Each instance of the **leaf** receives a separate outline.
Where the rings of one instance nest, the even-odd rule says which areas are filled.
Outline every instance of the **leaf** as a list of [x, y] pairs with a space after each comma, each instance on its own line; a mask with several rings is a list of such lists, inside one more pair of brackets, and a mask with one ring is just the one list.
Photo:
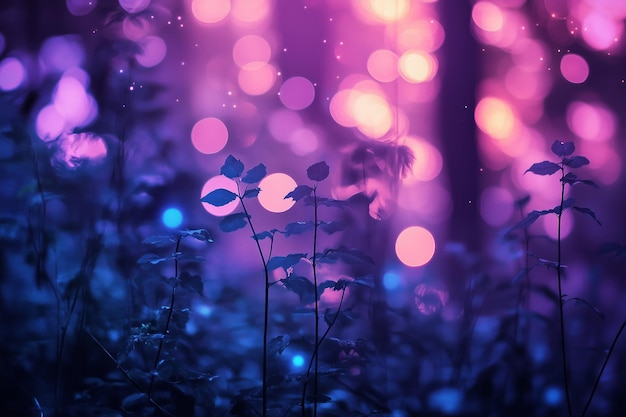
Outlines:
[[327, 249], [321, 254], [316, 255], [320, 262], [333, 263], [338, 260], [340, 260], [348, 264], [360, 264], [365, 263], [374, 264], [373, 259], [368, 255], [357, 249], [351, 249], [343, 246], [333, 249]]
[[555, 140], [551, 147], [551, 151], [556, 155], [561, 158], [572, 154], [575, 150], [575, 146], [573, 142], [567, 142]]
[[304, 253], [298, 253], [296, 254], [290, 254], [286, 256], [275, 256], [270, 259], [267, 264], [267, 269], [272, 270], [279, 268], [283, 268], [285, 270], [297, 264], [301, 259], [306, 258], [307, 255]]
[[218, 207], [223, 206], [235, 200], [239, 196], [231, 191], [221, 188], [212, 191], [201, 199], [201, 201]]
[[328, 234], [332, 234], [336, 232], [344, 230], [345, 226], [343, 222], [337, 221], [331, 221], [329, 222], [320, 222], [319, 227], [321, 230]]
[[268, 356], [280, 355], [286, 349], [290, 342], [290, 335], [279, 335], [268, 342], [267, 348], [267, 352]]
[[626, 246], [616, 242], [609, 242], [601, 245], [599, 249], [599, 254], [606, 254], [613, 253], [617, 257], [623, 257], [626, 253]]
[[329, 167], [325, 161], [321, 161], [311, 166], [307, 169], [307, 175], [310, 180], [315, 181], [321, 181], [327, 178], [329, 174]]
[[519, 199], [514, 202], [514, 206], [519, 209], [523, 209], [529, 202], [531, 198], [530, 194], [525, 196]]
[[572, 206], [573, 209], [578, 211], [591, 217], [595, 220], [598, 225], [601, 225], [601, 223], [597, 218], [595, 214], [591, 209], [584, 207]]
[[147, 406], [149, 403], [146, 394], [142, 393], [136, 393], [126, 396], [122, 401], [121, 406], [122, 410], [127, 411], [131, 408], [135, 408], [140, 405]]
[[603, 321], [605, 320], [605, 316], [600, 310], [584, 299], [582, 298], [577, 297], [573, 297], [564, 302], [566, 303], [572, 300], [576, 301], [578, 303], [582, 303], [584, 304], [594, 311]]
[[212, 239], [210, 236], [209, 232], [205, 229], [190, 229], [192, 230], [187, 230], [181, 231], [179, 232], [182, 238], [188, 236], [193, 238], [197, 240], [208, 242], [210, 243], [214, 241]]
[[560, 179], [561, 182], [572, 185], [578, 182], [577, 179], [577, 175], [573, 174], [575, 173], [569, 172], [571, 173], [567, 173], [564, 177]]
[[364, 286], [369, 288], [373, 288], [375, 287], [373, 279], [373, 275], [369, 274], [362, 276], [356, 278], [351, 281], [347, 282], [349, 286]]
[[181, 253], [179, 252], [174, 255], [175, 258], [182, 262], [204, 262], [207, 260], [203, 257], [194, 255], [187, 253]]
[[330, 288], [334, 289], [336, 291], [337, 282], [331, 280], [327, 280], [317, 285], [318, 286], [317, 291], [317, 299], [319, 300], [322, 294], [325, 290], [325, 289]]
[[289, 290], [295, 293], [299, 296], [301, 302], [308, 304], [312, 303], [314, 301], [315, 293], [315, 289], [314, 285], [308, 278], [296, 275], [292, 275], [279, 281]]
[[255, 189], [250, 189], [246, 190], [243, 196], [245, 198], [250, 198], [257, 197], [260, 191], [261, 191], [260, 188], [253, 188]]
[[308, 231], [313, 230], [314, 226], [312, 221], [303, 222], [293, 222], [286, 225], [285, 230], [285, 236], [288, 237], [292, 235], [298, 235]]
[[585, 157], [581, 156], [574, 156], [570, 158], [564, 158], [563, 160], [563, 164], [571, 168], [579, 168], [583, 166], [587, 165], [591, 162]]
[[220, 230], [224, 232], [231, 232], [237, 230], [246, 226], [247, 224], [247, 215], [243, 212], [239, 212], [237, 213], [231, 214], [225, 217], [220, 221], [219, 226]]
[[526, 229], [532, 225], [541, 215], [541, 212], [534, 210], [525, 215], [527, 216], [512, 227], [507, 231], [507, 235], [508, 234], [514, 230], [519, 229]]
[[518, 281], [523, 277], [527, 275], [533, 268], [539, 265], [540, 264], [534, 264], [526, 268], [524, 268], [517, 273], [514, 277], [511, 282], [512, 285], [516, 283]]
[[542, 161], [544, 162], [535, 163], [527, 170], [525, 172], [531, 172], [538, 175], [552, 175], [562, 168], [557, 164], [549, 161]]
[[191, 292], [194, 292], [202, 296], [203, 294], [203, 283], [201, 277], [198, 275], [193, 275], [185, 271], [180, 274], [180, 284], [181, 288], [185, 289]]
[[284, 199], [291, 198], [295, 201], [297, 201], [303, 198], [308, 196], [313, 192], [313, 188], [309, 186], [303, 185], [299, 185], [292, 191], [287, 194], [284, 198]]
[[250, 184], [257, 183], [266, 176], [267, 172], [266, 166], [262, 163], [258, 165], [247, 171], [246, 175], [242, 178], [242, 182]]
[[143, 240], [142, 244], [151, 244], [157, 247], [166, 247], [176, 243], [177, 238], [172, 235], [156, 235], [147, 238]]
[[273, 239], [274, 235], [274, 233], [278, 230], [274, 229], [271, 231], [265, 231], [255, 234], [257, 235], [250, 236], [254, 239], [258, 241], [268, 238]]
[[220, 173], [225, 176], [232, 179], [240, 177], [244, 169], [244, 164], [239, 160], [238, 160], [231, 155], [229, 155], [226, 160], [224, 164], [221, 168]]
[[152, 253], [148, 253], [141, 256], [137, 263], [141, 265], [144, 264], [148, 264], [157, 265], [157, 264], [168, 260], [172, 258], [170, 257], [162, 257]]
[[567, 198], [569, 199], [564, 200], [562, 204], [562, 207], [561, 205], [555, 206], [552, 210], [548, 210], [548, 212], [552, 212], [558, 215], [559, 214], [560, 214], [562, 209], [564, 211], [567, 209], [573, 206], [574, 202], [574, 198]]

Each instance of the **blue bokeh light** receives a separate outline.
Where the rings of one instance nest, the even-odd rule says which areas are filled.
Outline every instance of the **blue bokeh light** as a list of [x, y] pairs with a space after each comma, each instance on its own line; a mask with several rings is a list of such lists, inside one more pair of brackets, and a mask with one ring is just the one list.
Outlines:
[[162, 219], [164, 225], [169, 228], [174, 228], [178, 227], [182, 224], [183, 218], [182, 212], [176, 208], [168, 208], [163, 212]]
[[388, 271], [384, 274], [383, 279], [383, 284], [386, 290], [393, 290], [397, 289], [400, 285], [401, 280], [400, 276], [397, 272], [393, 271]]
[[563, 394], [561, 389], [555, 386], [547, 387], [544, 393], [544, 402], [549, 405], [555, 406], [560, 404], [562, 400]]
[[292, 365], [296, 367], [300, 367], [304, 365], [304, 359], [302, 355], [294, 355], [292, 359]]

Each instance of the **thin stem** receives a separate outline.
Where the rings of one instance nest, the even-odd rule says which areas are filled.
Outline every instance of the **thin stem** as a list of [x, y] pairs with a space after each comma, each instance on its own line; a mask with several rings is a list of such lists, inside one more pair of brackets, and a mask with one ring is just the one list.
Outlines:
[[313, 281], [315, 293], [315, 346], [313, 354], [315, 359], [314, 372], [314, 392], [313, 413], [313, 417], [317, 417], [318, 387], [319, 356], [318, 351], [320, 342], [319, 337], [319, 301], [317, 295], [318, 282], [317, 281], [317, 264], [316, 260], [317, 246], [318, 224], [317, 184], [313, 187], [314, 207], [314, 226], [313, 249], [312, 265], [313, 273]]
[[[153, 365], [150, 378], [150, 382], [148, 392], [147, 394], [149, 399], [151, 399], [157, 368], [158, 367], [165, 339], [169, 332], [169, 328], [173, 314], [177, 284], [176, 282], [172, 288], [170, 303], [169, 309], [162, 338], [160, 339], [158, 348]], [[179, 267], [178, 254], [182, 237], [178, 235], [174, 253], [175, 277], [175, 281], [177, 280], [179, 275], [178, 271]]]
[[[557, 276], [558, 286], [559, 306], [560, 328], [561, 350], [564, 386], [564, 387], [568, 412], [568, 416], [572, 417], [572, 413], [569, 384], [569, 376], [567, 360], [565, 336], [564, 313], [562, 286], [562, 276], [561, 267], [562, 263], [561, 242], [561, 236], [562, 216], [564, 205], [565, 182], [561, 180], [561, 194], [559, 211], [557, 214], [558, 218], [557, 235]], [[565, 177], [565, 173], [563, 165], [560, 166], [561, 174], [561, 179]]]
[[268, 380], [267, 359], [268, 355], [267, 350], [268, 334], [269, 312], [269, 290], [270, 286], [269, 273], [266, 260], [261, 247], [259, 240], [256, 236], [257, 234], [251, 220], [251, 217], [245, 205], [243, 197], [241, 193], [239, 193], [238, 197], [240, 201], [249, 225], [251, 229], [263, 265], [265, 282], [264, 291], [264, 313], [263, 336], [263, 349], [262, 382], [262, 416], [266, 417], [267, 413], [267, 395], [268, 389], [267, 378]]
[[597, 389], [608, 362], [613, 352], [617, 342], [621, 334], [626, 326], [626, 321], [624, 321], [615, 336], [600, 370], [598, 374], [589, 396], [580, 417], [584, 417], [589, 407]]

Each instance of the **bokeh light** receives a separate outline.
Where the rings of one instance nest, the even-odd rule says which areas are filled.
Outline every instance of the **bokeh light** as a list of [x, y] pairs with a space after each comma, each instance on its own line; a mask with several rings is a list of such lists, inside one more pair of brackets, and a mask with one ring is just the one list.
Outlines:
[[10, 91], [19, 88], [26, 81], [26, 71], [20, 60], [14, 57], [8, 57], [0, 61], [0, 89], [4, 91]]
[[414, 290], [415, 304], [419, 312], [425, 315], [431, 315], [442, 310], [448, 302], [449, 296], [448, 292], [436, 288], [431, 285], [421, 283], [416, 286]]
[[402, 54], [399, 60], [398, 64], [401, 76], [407, 81], [413, 83], [420, 83], [429, 81], [433, 79], [437, 73], [438, 67], [438, 63], [435, 57], [428, 52], [416, 50], [409, 50]]
[[404, 264], [411, 267], [418, 267], [427, 264], [432, 258], [435, 252], [435, 241], [433, 235], [425, 228], [418, 226], [412, 226], [404, 229], [398, 236], [395, 243], [395, 249], [398, 259]]
[[560, 69], [561, 73], [566, 80], [572, 83], [577, 84], [583, 83], [589, 77], [589, 67], [585, 59], [579, 55], [570, 53], [563, 56], [560, 63]]
[[284, 143], [289, 143], [292, 137], [292, 133], [299, 129], [303, 128], [303, 122], [299, 114], [293, 111], [285, 109], [278, 109], [271, 114], [268, 121], [268, 129], [272, 136], [278, 141]]
[[227, 144], [229, 135], [227, 127], [220, 119], [213, 117], [208, 117], [200, 120], [194, 124], [191, 133], [191, 140], [194, 147], [200, 152], [204, 154], [214, 154], [222, 150]]
[[501, 9], [494, 3], [486, 1], [479, 1], [474, 6], [472, 10], [472, 19], [475, 25], [484, 31], [493, 32], [501, 30], [504, 24], [504, 16]]
[[480, 214], [485, 223], [489, 224], [490, 226], [499, 227], [505, 225], [512, 217], [514, 209], [514, 200], [512, 195], [506, 188], [500, 187], [488, 187], [482, 190], [480, 198]]
[[157, 36], [147, 36], [138, 42], [142, 51], [135, 56], [136, 60], [141, 66], [149, 68], [157, 65], [162, 62], [166, 55], [167, 51], [167, 47], [165, 41], [161, 38]]
[[267, 210], [274, 213], [281, 213], [290, 209], [296, 203], [292, 198], [284, 199], [285, 196], [296, 188], [297, 184], [289, 175], [282, 173], [274, 173], [269, 175], [268, 175], [259, 183], [259, 187], [261, 190], [258, 196], [259, 203]]
[[435, 179], [441, 172], [443, 165], [443, 159], [439, 150], [424, 139], [413, 137], [404, 137], [402, 140], [403, 144], [411, 150], [415, 159], [414, 160], [411, 169], [411, 174], [404, 179], [404, 182], [409, 184], [415, 181], [429, 181]]
[[400, 20], [408, 15], [410, 8], [409, 0], [353, 0], [352, 3], [358, 16], [369, 23], [391, 22]]
[[[539, 221], [545, 234], [553, 240], [557, 240], [558, 234], [558, 216], [555, 214], [547, 214], [549, 215], [542, 216]], [[572, 210], [566, 210], [562, 213], [561, 220], [561, 239], [567, 238], [573, 230], [575, 222], [575, 218]]]
[[277, 76], [277, 72], [274, 66], [270, 64], [259, 63], [253, 62], [240, 69], [238, 76], [238, 83], [241, 89], [247, 94], [252, 96], [256, 96], [264, 94], [270, 90], [274, 85]]
[[130, 13], [138, 13], [146, 9], [150, 4], [151, 0], [118, 0], [121, 7], [126, 11]]
[[58, 143], [58, 152], [54, 158], [57, 162], [63, 163], [66, 168], [73, 169], [80, 167], [85, 163], [96, 163], [104, 159], [107, 154], [107, 146], [103, 138], [89, 132], [84, 132], [80, 133], [75, 133], [64, 135]]
[[367, 68], [370, 75], [376, 80], [382, 82], [392, 82], [399, 76], [398, 71], [398, 56], [392, 51], [385, 49], [378, 49], [370, 54], [367, 61]]
[[300, 128], [293, 131], [290, 136], [289, 141], [290, 146], [293, 153], [301, 156], [309, 154], [313, 152], [318, 149], [320, 141], [317, 134], [314, 130], [307, 128]]
[[66, 0], [66, 6], [68, 10], [72, 15], [77, 16], [83, 16], [88, 14], [96, 8], [98, 1], [96, 0]]
[[92, 122], [98, 114], [97, 103], [93, 97], [85, 91], [83, 83], [75, 77], [70, 75], [64, 75], [59, 81], [53, 93], [53, 103], [58, 113], [63, 117], [68, 129], [73, 127], [86, 125]]
[[231, 11], [231, 15], [237, 20], [243, 23], [251, 23], [263, 21], [268, 17], [272, 8], [273, 0], [232, 0]]
[[51, 104], [44, 107], [39, 111], [36, 120], [36, 131], [39, 138], [45, 141], [54, 140], [62, 134], [65, 128], [65, 121], [62, 115], [57, 110], [55, 106]]
[[386, 271], [383, 276], [383, 285], [387, 290], [392, 291], [397, 289], [400, 287], [402, 280], [401, 276], [398, 272], [394, 271]]
[[279, 93], [280, 100], [285, 107], [294, 110], [301, 110], [306, 108], [311, 105], [315, 97], [315, 89], [312, 83], [307, 79], [303, 77], [293, 77], [286, 80], [282, 85]]
[[505, 139], [511, 136], [514, 131], [516, 119], [511, 107], [508, 103], [501, 99], [493, 97], [485, 97], [478, 102], [475, 111], [475, 120], [477, 125], [482, 131], [496, 139]]
[[615, 115], [609, 108], [602, 104], [598, 103], [589, 103], [578, 101], [574, 101], [568, 105], [567, 112], [567, 123], [570, 130], [582, 139], [593, 141], [605, 141], [610, 139], [615, 135], [617, 126], [617, 120]]
[[176, 228], [181, 225], [183, 221], [183, 217], [182, 213], [179, 209], [175, 208], [167, 208], [162, 215], [162, 221], [165, 226], [169, 228]]
[[[225, 189], [234, 193], [238, 193], [237, 183], [233, 180], [223, 175], [219, 175], [213, 177], [206, 181], [201, 190], [200, 199], [216, 189]], [[203, 202], [201, 203], [204, 209], [209, 213], [215, 216], [225, 216], [232, 213], [239, 205], [239, 199], [236, 199], [224, 205], [219, 207]]]
[[439, 49], [442, 45], [445, 39], [445, 32], [438, 20], [432, 19], [419, 19], [401, 29], [400, 33], [393, 32], [393, 39], [401, 50], [422, 50], [428, 52], [433, 52]]
[[605, 50], [614, 46], [621, 36], [623, 29], [623, 23], [617, 20], [605, 13], [592, 9], [585, 17], [582, 24], [583, 28], [582, 35], [586, 43], [591, 47], [598, 50]]
[[294, 355], [292, 358], [292, 365], [297, 368], [299, 368], [303, 366], [305, 362], [304, 357], [301, 355]]
[[269, 62], [272, 52], [270, 45], [266, 39], [257, 35], [247, 35], [238, 39], [235, 43], [232, 50], [233, 60], [239, 68], [243, 68], [254, 69], [254, 67], [260, 67]]
[[202, 23], [213, 24], [221, 21], [228, 16], [231, 8], [231, 0], [192, 0], [191, 7], [192, 12], [195, 18]]
[[85, 51], [79, 37], [72, 35], [59, 36], [51, 37], [45, 40], [42, 45], [39, 54], [40, 60], [45, 70], [54, 73], [61, 73], [71, 68], [80, 66], [84, 63], [85, 57]]

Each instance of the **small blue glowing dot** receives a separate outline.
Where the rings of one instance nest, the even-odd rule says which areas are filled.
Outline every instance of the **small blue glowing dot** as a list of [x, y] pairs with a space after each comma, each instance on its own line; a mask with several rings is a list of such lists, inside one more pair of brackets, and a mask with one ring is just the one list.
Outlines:
[[544, 392], [544, 400], [546, 404], [555, 406], [556, 405], [560, 404], [562, 400], [562, 392], [560, 388], [552, 386], [553, 387], [548, 387]]
[[165, 226], [171, 228], [175, 228], [181, 225], [183, 218], [181, 211], [175, 208], [169, 208], [164, 211], [162, 216], [162, 220]]
[[304, 358], [300, 355], [295, 355], [292, 359], [292, 364], [296, 367], [300, 367], [304, 365]]
[[384, 287], [388, 290], [394, 290], [398, 288], [400, 284], [400, 276], [398, 273], [389, 271], [384, 274], [383, 279], [383, 283]]

